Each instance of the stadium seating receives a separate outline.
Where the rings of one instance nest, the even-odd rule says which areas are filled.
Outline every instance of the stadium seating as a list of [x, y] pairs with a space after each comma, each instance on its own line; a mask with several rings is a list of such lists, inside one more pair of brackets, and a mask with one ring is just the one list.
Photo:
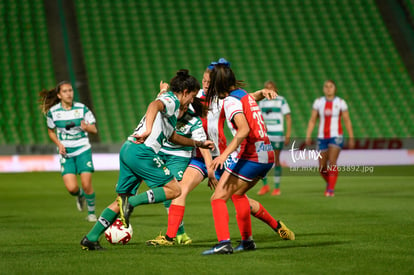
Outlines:
[[[410, 78], [387, 30], [374, 0], [360, 1], [344, 1], [308, 0], [289, 0], [271, 1], [265, 0], [169, 1], [159, 0], [145, 1], [75, 0], [76, 12], [89, 83], [99, 128], [102, 143], [121, 143], [138, 123], [148, 104], [157, 93], [160, 80], [168, 81], [178, 69], [187, 68], [200, 80], [207, 63], [220, 57], [225, 57], [230, 60], [238, 78], [246, 81], [248, 92], [260, 89], [265, 81], [270, 79], [276, 81], [282, 95], [286, 97], [292, 109], [293, 126], [292, 136], [304, 137], [313, 100], [323, 95], [322, 88], [324, 80], [331, 79], [337, 83], [338, 95], [348, 102], [356, 137], [414, 137], [414, 116], [411, 110], [414, 105], [414, 85]], [[0, 33], [1, 44], [6, 55], [1, 56], [2, 90], [9, 91], [1, 95], [2, 99], [0, 144], [27, 143], [48, 143], [43, 118], [36, 106], [36, 93], [40, 88], [54, 86], [53, 74], [47, 40], [47, 32], [41, 1], [29, 0], [16, 4], [12, 1], [0, 4], [1, 12], [6, 14], [2, 28], [8, 30]]]
[[48, 142], [47, 132], [45, 124], [45, 119], [38, 106], [37, 99], [38, 92], [44, 88], [54, 87], [55, 83], [48, 40], [46, 21], [42, 1], [31, 0], [29, 1], [1, 1], [0, 6], [0, 12], [2, 21], [0, 35], [1, 54], [0, 59], [1, 90], [0, 97], [1, 108], [0, 113], [0, 144], [40, 144]]

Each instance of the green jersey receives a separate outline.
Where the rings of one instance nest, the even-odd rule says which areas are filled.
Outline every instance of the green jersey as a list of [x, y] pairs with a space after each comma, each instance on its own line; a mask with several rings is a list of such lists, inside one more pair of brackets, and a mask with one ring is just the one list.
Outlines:
[[[153, 124], [151, 133], [146, 139], [144, 143], [147, 147], [149, 147], [153, 149], [155, 153], [158, 153], [164, 143], [170, 138], [174, 131], [177, 123], [177, 118], [179, 114], [179, 109], [180, 103], [178, 99], [172, 91], [161, 94], [156, 100], [160, 100], [164, 105], [165, 109], [157, 114]], [[133, 135], [140, 135], [146, 131], [146, 117], [144, 116], [128, 140], [134, 141]]]
[[[178, 134], [197, 141], [205, 141], [207, 138], [200, 118], [194, 116], [187, 112], [178, 121], [176, 127], [176, 133]], [[189, 158], [192, 156], [193, 147], [187, 147], [180, 145], [175, 144], [168, 141], [162, 145], [163, 146], [160, 151], [168, 155], [171, 155]]]
[[288, 104], [285, 98], [281, 96], [277, 96], [274, 100], [269, 100], [265, 99], [259, 102], [259, 106], [261, 110], [263, 117], [265, 123], [267, 127], [267, 133], [269, 137], [270, 141], [277, 142], [284, 140], [284, 116], [290, 113], [290, 109]]
[[94, 115], [83, 103], [73, 102], [71, 109], [67, 110], [62, 107], [61, 102], [51, 107], [46, 116], [47, 118], [47, 127], [50, 129], [56, 129], [56, 134], [59, 140], [67, 150], [67, 156], [70, 157], [77, 156], [91, 148], [88, 137], [88, 133], [81, 129], [81, 121], [83, 120], [89, 124], [95, 124], [96, 122]]

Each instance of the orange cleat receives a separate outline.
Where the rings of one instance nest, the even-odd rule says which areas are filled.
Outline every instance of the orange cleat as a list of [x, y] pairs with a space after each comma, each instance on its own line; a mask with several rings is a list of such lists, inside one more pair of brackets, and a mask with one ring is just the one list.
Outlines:
[[277, 188], [276, 190], [275, 188], [271, 194], [273, 196], [277, 196], [281, 195], [281, 193], [280, 188]]
[[257, 194], [259, 195], [263, 195], [269, 192], [270, 192], [270, 188], [269, 185], [264, 185], [258, 192]]

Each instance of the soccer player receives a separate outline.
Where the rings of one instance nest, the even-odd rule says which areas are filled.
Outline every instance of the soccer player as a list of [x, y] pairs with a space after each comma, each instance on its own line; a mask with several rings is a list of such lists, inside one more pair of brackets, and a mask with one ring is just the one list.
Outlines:
[[311, 135], [317, 120], [319, 117], [318, 142], [318, 150], [320, 150], [322, 158], [319, 159], [319, 171], [326, 183], [326, 189], [324, 193], [326, 197], [333, 197], [338, 176], [337, 161], [338, 157], [344, 142], [341, 118], [343, 118], [349, 137], [349, 148], [354, 148], [354, 138], [351, 120], [349, 114], [348, 107], [345, 101], [337, 96], [336, 95], [337, 88], [335, 82], [331, 80], [326, 80], [323, 87], [324, 96], [316, 99], [313, 104], [313, 107], [306, 134], [306, 144], [311, 146]]
[[[76, 197], [76, 203], [79, 211], [83, 211], [85, 202], [87, 206], [88, 214], [86, 218], [89, 222], [96, 222], [97, 220], [95, 213], [95, 193], [92, 184], [92, 174], [94, 170], [92, 159], [91, 147], [88, 137], [88, 133], [97, 134], [97, 129], [95, 125], [96, 120], [92, 112], [84, 104], [73, 101], [74, 93], [71, 83], [67, 81], [61, 81], [54, 89], [42, 91], [39, 93], [42, 111], [46, 116], [47, 120], [48, 134], [50, 138], [56, 145], [60, 156], [61, 174], [66, 188], [71, 195]], [[78, 186], [77, 174], [80, 174], [81, 183], [81, 187]]]
[[[85, 250], [99, 250], [103, 249], [98, 240], [100, 235], [114, 222], [118, 214], [124, 226], [129, 227], [129, 217], [134, 207], [139, 205], [157, 203], [176, 198], [181, 192], [180, 186], [174, 176], [162, 160], [158, 154], [164, 142], [169, 140], [177, 144], [207, 148], [212, 148], [213, 144], [211, 141], [197, 141], [178, 135], [175, 131], [180, 105], [187, 105], [192, 102], [200, 87], [198, 80], [188, 74], [188, 70], [180, 70], [170, 82], [170, 91], [163, 93], [150, 103], [144, 116], [133, 133], [123, 145], [120, 152], [120, 171], [116, 191], [118, 195], [115, 201], [108, 206], [102, 213], [95, 225], [81, 241], [81, 247]], [[150, 189], [145, 192], [134, 195], [143, 179]]]
[[[200, 117], [204, 117], [207, 110], [201, 102], [199, 98], [194, 98], [193, 103], [188, 106], [180, 107], [180, 115], [176, 127], [177, 134], [190, 138], [196, 141], [202, 141], [207, 139]], [[187, 167], [192, 155], [193, 147], [189, 146], [186, 147], [181, 145], [175, 144], [167, 141], [160, 150], [159, 154], [164, 163], [173, 174], [178, 182], [182, 180], [184, 172]], [[178, 229], [176, 239], [177, 243], [186, 245], [192, 242], [191, 238], [185, 233], [183, 221], [181, 222]], [[168, 212], [172, 201], [170, 200], [163, 202]], [[200, 150], [210, 152], [206, 148]]]
[[[197, 149], [190, 161], [189, 167], [185, 170], [183, 178], [180, 184], [182, 191], [180, 196], [173, 200], [169, 213], [168, 228], [165, 236], [161, 235], [152, 240], [147, 241], [147, 245], [173, 245], [175, 236], [177, 235], [177, 242], [179, 241], [178, 230], [184, 215], [186, 198], [191, 191], [195, 188], [206, 178], [208, 178], [208, 185], [213, 190], [217, 184], [220, 177], [226, 177], [223, 173], [225, 169], [219, 169], [215, 171], [210, 166], [212, 159], [218, 156], [226, 149], [227, 143], [223, 128], [226, 120], [222, 99], [218, 99], [217, 104], [213, 104], [209, 107], [206, 119], [202, 116], [203, 127], [210, 140], [214, 141], [215, 147], [210, 154], [209, 150], [201, 149]], [[294, 239], [294, 234], [288, 234], [284, 227], [270, 215], [264, 207], [257, 201], [250, 199], [251, 205], [251, 214], [266, 223], [284, 239]], [[212, 62], [206, 69], [203, 75], [202, 83], [202, 87], [197, 96], [205, 102], [210, 81], [210, 74], [215, 64], [225, 64], [230, 66], [230, 62], [222, 58], [217, 62]], [[274, 91], [264, 89], [251, 94], [257, 100], [261, 100], [265, 97], [271, 99], [277, 95]], [[226, 162], [229, 164], [236, 160], [230, 156]]]
[[[273, 179], [274, 183], [274, 189], [271, 195], [273, 196], [277, 196], [281, 194], [280, 189], [280, 182], [282, 171], [280, 160], [280, 155], [283, 145], [287, 145], [289, 143], [291, 132], [291, 120], [290, 109], [288, 103], [284, 97], [278, 95], [275, 99], [269, 100], [265, 99], [259, 102], [259, 106], [261, 110], [267, 129], [269, 138], [273, 146], [275, 154], [275, 162]], [[263, 180], [263, 187], [258, 191], [258, 195], [263, 195], [271, 191], [268, 184], [268, 180], [266, 176]], [[276, 84], [272, 81], [267, 81], [264, 88], [276, 91], [277, 92]], [[286, 119], [286, 134], [284, 137], [284, 119]]]
[[212, 248], [203, 252], [204, 255], [233, 253], [228, 224], [229, 219], [226, 201], [231, 198], [235, 206], [237, 213], [236, 217], [242, 239], [239, 246], [235, 247], [235, 251], [254, 250], [256, 246], [252, 238], [251, 220], [250, 216], [251, 210], [246, 192], [254, 186], [260, 178], [264, 177], [274, 164], [274, 151], [267, 134], [266, 129], [260, 109], [252, 96], [240, 88], [243, 83], [237, 80], [229, 64], [215, 64], [210, 76], [210, 83], [207, 95], [207, 102], [214, 106], [217, 98], [224, 99], [223, 103], [226, 117], [234, 137], [224, 151], [212, 161], [210, 166], [215, 170], [223, 168], [226, 161], [231, 153], [238, 150], [238, 160], [225, 168], [227, 176], [221, 177], [211, 198], [212, 209], [216, 232], [219, 243]]

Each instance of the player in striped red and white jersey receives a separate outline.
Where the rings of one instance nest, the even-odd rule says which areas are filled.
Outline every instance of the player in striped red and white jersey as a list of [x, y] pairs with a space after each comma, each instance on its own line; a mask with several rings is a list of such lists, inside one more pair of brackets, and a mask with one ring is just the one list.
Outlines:
[[242, 83], [236, 80], [235, 76], [228, 62], [217, 63], [210, 74], [211, 80], [208, 90], [207, 101], [211, 106], [217, 105], [217, 99], [224, 99], [223, 106], [227, 120], [234, 137], [223, 152], [212, 161], [211, 165], [215, 170], [223, 168], [230, 154], [237, 150], [237, 161], [225, 167], [226, 170], [220, 180], [211, 199], [211, 202], [217, 237], [219, 243], [212, 248], [203, 252], [203, 255], [234, 253], [231, 245], [228, 224], [228, 212], [226, 204], [227, 200], [231, 198], [235, 206], [237, 214], [237, 219], [242, 239], [241, 244], [235, 248], [236, 251], [249, 250], [254, 250], [256, 246], [252, 238], [251, 221], [250, 217], [251, 207], [246, 192], [254, 186], [261, 177], [262, 179], [272, 167], [274, 162], [274, 152], [268, 136], [261, 112], [254, 98], [245, 91], [241, 89]]
[[354, 148], [354, 139], [352, 126], [346, 101], [336, 96], [336, 84], [331, 80], [326, 80], [323, 87], [324, 96], [316, 99], [313, 104], [313, 107], [306, 134], [306, 144], [311, 145], [311, 135], [317, 120], [319, 117], [318, 140], [318, 150], [320, 150], [322, 158], [319, 159], [319, 170], [326, 183], [325, 196], [330, 197], [334, 196], [334, 191], [338, 175], [337, 161], [344, 142], [341, 118], [343, 120], [349, 136], [349, 148]]

